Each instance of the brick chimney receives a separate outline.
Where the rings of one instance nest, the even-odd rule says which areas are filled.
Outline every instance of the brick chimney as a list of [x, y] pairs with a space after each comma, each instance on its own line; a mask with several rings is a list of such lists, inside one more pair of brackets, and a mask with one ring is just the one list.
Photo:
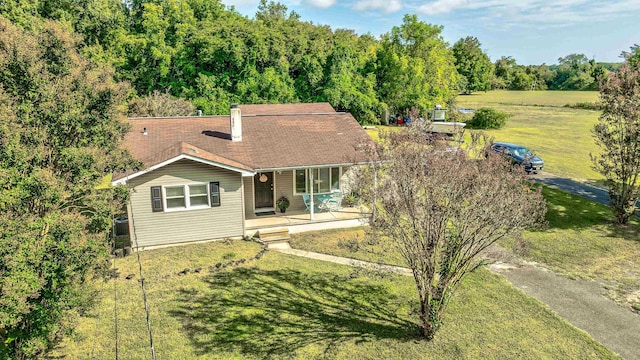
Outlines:
[[242, 122], [241, 111], [237, 104], [232, 104], [230, 111], [230, 117], [231, 139], [233, 141], [242, 141]]

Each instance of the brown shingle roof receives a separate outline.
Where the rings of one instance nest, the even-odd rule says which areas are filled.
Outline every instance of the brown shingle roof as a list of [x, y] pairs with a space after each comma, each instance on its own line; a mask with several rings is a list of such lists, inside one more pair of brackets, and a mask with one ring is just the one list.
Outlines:
[[312, 114], [331, 113], [336, 112], [329, 103], [325, 102], [323, 103], [308, 103], [286, 104], [241, 104], [239, 107], [243, 115], [273, 115], [296, 114]]
[[[334, 112], [318, 114], [247, 115], [244, 110], [248, 105], [241, 105], [243, 134], [241, 142], [231, 142], [230, 137], [230, 116], [163, 118], [138, 118], [130, 120], [131, 130], [125, 140], [125, 147], [148, 168], [187, 151], [189, 147], [197, 149], [201, 155], [192, 155], [236, 168], [257, 170], [351, 163], [355, 161], [365, 161], [364, 157], [357, 149], [361, 144], [372, 142], [370, 138], [350, 114]], [[255, 110], [259, 106], [281, 107], [281, 105], [257, 105], [250, 108]], [[114, 175], [114, 180], [124, 177], [124, 174]], [[288, 105], [300, 109], [299, 104]], [[326, 106], [320, 103], [317, 108], [321, 109]], [[148, 135], [142, 133], [146, 127]], [[306, 103], [302, 108], [307, 109]]]

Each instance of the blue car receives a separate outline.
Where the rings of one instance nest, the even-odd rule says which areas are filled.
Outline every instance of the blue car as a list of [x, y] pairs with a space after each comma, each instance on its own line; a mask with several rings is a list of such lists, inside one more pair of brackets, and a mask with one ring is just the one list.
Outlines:
[[527, 173], [536, 173], [543, 170], [544, 165], [544, 161], [525, 147], [515, 144], [503, 142], [496, 142], [491, 145], [492, 150], [510, 159], [515, 164], [521, 165]]

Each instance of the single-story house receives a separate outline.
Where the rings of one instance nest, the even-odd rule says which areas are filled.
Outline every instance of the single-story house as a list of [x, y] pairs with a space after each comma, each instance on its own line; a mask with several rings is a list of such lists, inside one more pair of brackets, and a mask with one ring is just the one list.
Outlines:
[[131, 131], [125, 139], [125, 147], [144, 165], [141, 171], [113, 175], [112, 185], [125, 185], [132, 190], [127, 210], [130, 229], [133, 222], [139, 245], [143, 247], [244, 236], [246, 219], [265, 212], [274, 214], [277, 197], [286, 196], [290, 201], [290, 210], [305, 210], [303, 195], [311, 192], [321, 194], [345, 189], [349, 166], [365, 161], [359, 147], [372, 141], [350, 113], [337, 112], [328, 103], [241, 105], [232, 107], [230, 116], [165, 117], [161, 118], [130, 118]]

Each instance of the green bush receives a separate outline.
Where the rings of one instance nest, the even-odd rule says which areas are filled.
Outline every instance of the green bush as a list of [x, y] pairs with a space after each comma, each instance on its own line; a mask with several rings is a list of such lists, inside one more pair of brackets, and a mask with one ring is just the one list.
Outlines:
[[355, 238], [351, 238], [343, 239], [338, 240], [338, 247], [344, 249], [348, 250], [351, 252], [357, 252], [360, 248], [360, 242], [356, 236]]
[[467, 128], [476, 129], [498, 129], [503, 127], [506, 123], [506, 120], [512, 115], [490, 108], [481, 108], [476, 110], [472, 118], [467, 124]]
[[603, 104], [599, 102], [578, 102], [580, 103], [570, 104], [565, 104], [564, 107], [576, 109], [591, 110], [595, 110], [599, 111], [603, 110]]

